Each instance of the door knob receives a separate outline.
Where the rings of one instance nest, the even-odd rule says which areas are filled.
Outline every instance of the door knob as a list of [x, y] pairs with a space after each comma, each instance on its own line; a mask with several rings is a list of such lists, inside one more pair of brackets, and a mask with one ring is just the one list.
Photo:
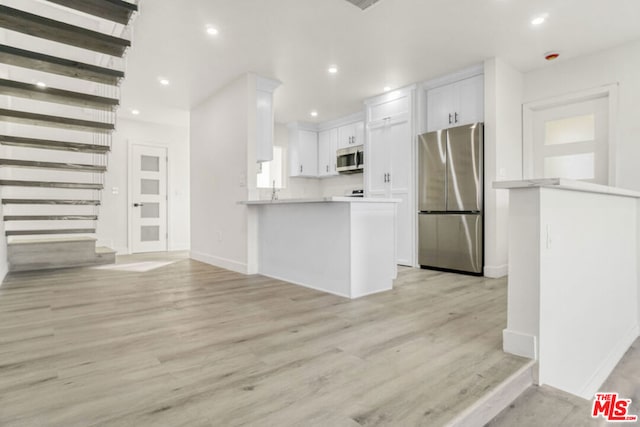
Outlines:
[[145, 205], [142, 203], [134, 203], [133, 206], [136, 207], [141, 207]]

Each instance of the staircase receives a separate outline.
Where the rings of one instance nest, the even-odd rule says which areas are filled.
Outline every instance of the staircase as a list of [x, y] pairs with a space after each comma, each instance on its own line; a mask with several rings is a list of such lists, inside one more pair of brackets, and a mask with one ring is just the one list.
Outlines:
[[115, 252], [108, 248], [96, 247], [96, 232], [113, 133], [116, 128], [116, 111], [119, 106], [119, 85], [124, 76], [124, 56], [131, 44], [130, 32], [132, 21], [138, 10], [137, 0], [3, 0], [0, 10], [0, 84], [0, 174], [1, 214], [7, 241], [9, 271], [24, 271], [115, 263]]

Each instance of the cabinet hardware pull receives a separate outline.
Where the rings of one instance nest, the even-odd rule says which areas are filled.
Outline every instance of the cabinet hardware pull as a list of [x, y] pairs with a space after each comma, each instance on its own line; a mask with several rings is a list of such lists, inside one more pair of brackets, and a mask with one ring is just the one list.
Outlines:
[[326, 165], [326, 172], [329, 172], [329, 167], [330, 166]]
[[303, 165], [300, 165], [300, 173], [304, 172], [303, 171]]
[[388, 178], [388, 181], [386, 182], [391, 182], [391, 177], [390, 173], [387, 174]]
[[449, 124], [452, 124], [452, 115], [453, 114], [449, 113]]
[[458, 123], [458, 116], [459, 116], [457, 112], [455, 114], [455, 123]]

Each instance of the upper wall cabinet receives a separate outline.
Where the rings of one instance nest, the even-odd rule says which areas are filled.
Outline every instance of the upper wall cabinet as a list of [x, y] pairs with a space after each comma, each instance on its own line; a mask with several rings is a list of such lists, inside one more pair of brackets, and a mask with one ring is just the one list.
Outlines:
[[267, 162], [273, 160], [274, 119], [273, 98], [273, 93], [276, 88], [280, 86], [281, 82], [258, 76], [256, 76], [256, 106], [257, 110], [256, 133], [256, 158], [257, 162]]
[[469, 124], [484, 121], [484, 75], [478, 75], [476, 76], [443, 86], [431, 89], [427, 91], [427, 132]]
[[338, 142], [338, 129], [330, 129], [319, 132], [318, 137], [318, 159], [319, 177], [325, 177], [338, 175], [337, 168], [337, 158], [336, 154]]
[[290, 177], [317, 177], [318, 173], [318, 133], [314, 130], [306, 129], [298, 123], [294, 123], [289, 126], [289, 155]]
[[359, 121], [354, 123], [342, 126], [337, 129], [338, 134], [338, 143], [337, 148], [340, 149], [364, 144], [364, 121]]

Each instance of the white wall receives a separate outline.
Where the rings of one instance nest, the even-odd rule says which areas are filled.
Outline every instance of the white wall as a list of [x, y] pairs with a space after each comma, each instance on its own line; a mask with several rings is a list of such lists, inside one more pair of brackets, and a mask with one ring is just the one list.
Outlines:
[[249, 96], [249, 77], [245, 75], [226, 86], [191, 111], [191, 140], [190, 144], [191, 170], [191, 258], [239, 272], [247, 272], [248, 256], [248, 216], [246, 206], [238, 205], [237, 201], [248, 200], [248, 182]]
[[523, 77], [521, 73], [500, 59], [494, 58], [485, 62], [485, 208], [485, 275], [489, 277], [501, 277], [507, 275], [507, 263], [508, 233], [507, 224], [509, 200], [507, 192], [493, 190], [492, 185], [495, 180], [522, 179], [522, 116], [521, 111], [523, 92]]
[[[173, 124], [162, 124], [130, 119], [118, 119], [117, 130], [113, 136], [112, 151], [109, 155], [108, 171], [105, 175], [105, 189], [102, 196], [97, 233], [98, 244], [110, 247], [121, 253], [128, 253], [130, 249], [128, 242], [128, 224], [129, 204], [128, 200], [129, 148], [130, 144], [155, 145], [167, 148], [169, 160], [168, 167], [168, 250], [188, 250], [190, 246], [189, 139], [188, 112], [174, 112], [175, 119]], [[113, 194], [116, 188], [117, 194]]]
[[615, 159], [617, 164], [615, 186], [636, 190], [640, 190], [640, 144], [638, 140], [640, 133], [640, 80], [640, 41], [635, 41], [618, 47], [590, 55], [549, 64], [545, 67], [525, 74], [524, 81], [524, 102], [536, 101], [615, 83], [619, 83], [618, 122], [617, 120], [618, 137], [616, 142]]

